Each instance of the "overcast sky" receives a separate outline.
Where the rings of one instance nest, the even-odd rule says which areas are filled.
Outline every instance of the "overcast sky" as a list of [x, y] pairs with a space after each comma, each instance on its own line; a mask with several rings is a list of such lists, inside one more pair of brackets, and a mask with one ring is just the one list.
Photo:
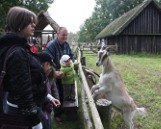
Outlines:
[[[93, 11], [94, 11], [95, 4], [95, 0], [55, 0], [53, 4], [51, 4], [48, 10], [49, 14], [53, 19], [53, 20], [57, 22], [59, 26], [63, 26], [67, 27], [68, 31], [71, 32], [75, 33], [75, 32], [79, 31], [80, 24], [81, 26], [85, 20], [91, 16]], [[49, 27], [46, 28], [49, 29]]]

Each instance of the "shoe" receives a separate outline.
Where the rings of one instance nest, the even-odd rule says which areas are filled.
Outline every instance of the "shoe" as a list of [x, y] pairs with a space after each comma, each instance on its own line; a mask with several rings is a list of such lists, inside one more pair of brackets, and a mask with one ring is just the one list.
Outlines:
[[62, 122], [61, 118], [59, 117], [54, 117], [55, 121], [58, 122]]

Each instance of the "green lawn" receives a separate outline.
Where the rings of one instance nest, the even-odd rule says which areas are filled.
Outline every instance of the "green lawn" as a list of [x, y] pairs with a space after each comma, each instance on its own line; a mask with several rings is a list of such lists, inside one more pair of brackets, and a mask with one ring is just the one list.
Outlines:
[[[143, 106], [147, 109], [148, 115], [144, 118], [141, 117], [134, 120], [135, 124], [135, 129], [161, 129], [161, 123], [160, 125], [161, 119], [161, 55], [140, 54], [134, 55], [121, 55], [111, 54], [111, 58], [117, 70], [119, 71], [126, 86], [130, 95], [131, 95], [135, 102], [139, 107]], [[64, 121], [63, 124], [60, 124], [53, 122], [53, 129], [83, 129], [83, 122], [82, 117], [81, 102], [78, 111], [78, 120], [71, 121], [67, 121], [68, 117], [64, 117]], [[101, 73], [101, 67], [96, 67], [95, 63], [97, 59], [97, 55], [91, 52], [87, 52], [82, 55], [86, 56], [86, 64], [88, 68], [92, 69], [98, 73]], [[121, 115], [117, 113], [116, 113], [112, 115], [111, 128], [112, 129], [126, 129], [123, 125], [123, 120]], [[107, 129], [106, 120], [106, 112], [102, 117], [103, 124], [105, 129]], [[80, 91], [80, 88], [78, 86], [78, 90]], [[80, 97], [80, 93], [79, 91], [79, 99]]]

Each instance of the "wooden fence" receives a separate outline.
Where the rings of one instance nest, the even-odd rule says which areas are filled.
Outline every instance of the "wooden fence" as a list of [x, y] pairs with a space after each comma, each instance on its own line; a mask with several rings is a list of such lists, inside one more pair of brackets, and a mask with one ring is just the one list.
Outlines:
[[[95, 52], [93, 53], [97, 53], [97, 52], [100, 48], [101, 46], [96, 45], [92, 44], [88, 44], [90, 45], [80, 45], [80, 49], [83, 51], [90, 51], [88, 50]], [[115, 54], [118, 50], [118, 46], [116, 45], [106, 45], [103, 47], [109, 47], [111, 52], [115, 52]]]
[[[82, 102], [82, 106], [84, 115], [84, 119], [85, 129], [104, 129], [103, 125], [102, 123], [98, 112], [94, 101], [91, 94], [89, 87], [87, 83], [87, 81], [82, 68], [82, 64], [80, 62], [79, 66], [80, 82], [82, 89], [81, 88]], [[79, 55], [78, 60], [81, 61], [81, 53], [79, 50]], [[86, 102], [85, 98], [89, 99], [88, 100], [88, 105]], [[88, 107], [89, 105], [89, 109], [88, 111]], [[91, 114], [91, 118], [90, 116]]]

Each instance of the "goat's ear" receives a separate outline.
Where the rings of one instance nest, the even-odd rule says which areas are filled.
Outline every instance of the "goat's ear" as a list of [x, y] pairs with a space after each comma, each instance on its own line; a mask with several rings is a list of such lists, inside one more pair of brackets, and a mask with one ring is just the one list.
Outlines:
[[110, 52], [110, 47], [106, 47], [106, 51], [109, 52]]

